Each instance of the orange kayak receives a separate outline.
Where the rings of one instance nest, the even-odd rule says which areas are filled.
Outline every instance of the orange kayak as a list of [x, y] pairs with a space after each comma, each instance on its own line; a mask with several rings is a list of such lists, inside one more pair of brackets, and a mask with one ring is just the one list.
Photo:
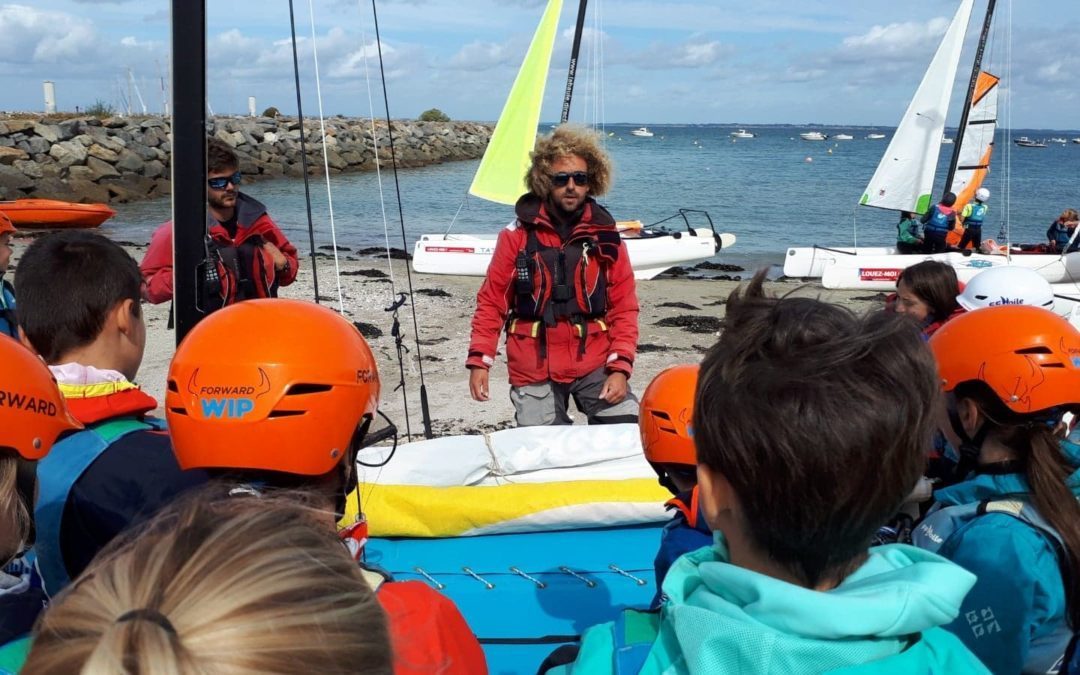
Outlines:
[[87, 228], [96, 227], [115, 215], [115, 211], [105, 204], [84, 204], [45, 199], [21, 199], [13, 201], [0, 201], [0, 211], [6, 214], [17, 228]]

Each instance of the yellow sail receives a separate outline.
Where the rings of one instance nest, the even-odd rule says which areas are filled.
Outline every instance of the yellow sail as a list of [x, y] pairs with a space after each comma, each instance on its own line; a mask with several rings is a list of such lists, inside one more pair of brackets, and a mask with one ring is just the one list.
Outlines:
[[540, 114], [558, 22], [562, 8], [562, 0], [549, 0], [548, 4], [500, 116], [487, 149], [469, 189], [470, 194], [496, 203], [513, 204], [526, 192], [524, 178], [530, 163], [530, 153], [534, 149]]

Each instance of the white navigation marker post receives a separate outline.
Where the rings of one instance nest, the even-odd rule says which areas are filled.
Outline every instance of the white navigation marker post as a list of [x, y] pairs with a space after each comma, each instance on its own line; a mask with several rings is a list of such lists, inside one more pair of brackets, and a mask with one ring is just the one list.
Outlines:
[[256, 96], [248, 96], [248, 108], [250, 117], [256, 117]]
[[45, 114], [53, 114], [57, 112], [54, 81], [44, 81], [43, 83], [45, 110]]

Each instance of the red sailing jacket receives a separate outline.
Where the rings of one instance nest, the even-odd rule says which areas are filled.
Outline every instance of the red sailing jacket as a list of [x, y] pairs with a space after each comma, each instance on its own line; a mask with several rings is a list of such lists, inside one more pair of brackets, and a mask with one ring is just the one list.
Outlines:
[[[587, 333], [582, 351], [581, 328], [565, 318], [558, 319], [553, 326], [545, 326], [543, 321], [515, 320], [507, 324], [515, 299], [516, 260], [518, 253], [526, 248], [529, 230], [534, 230], [541, 246], [560, 247], [562, 242], [539, 198], [527, 193], [517, 202], [517, 220], [500, 233], [486, 277], [478, 293], [466, 366], [470, 368], [489, 368], [494, 362], [502, 329], [507, 328], [506, 353], [511, 386], [522, 386], [551, 380], [562, 383], [571, 382], [599, 368], [631, 375], [636, 354], [639, 309], [633, 272], [624, 243], [620, 241], [615, 261], [604, 268], [607, 284], [607, 310], [604, 319], [586, 321], [583, 329]], [[574, 234], [615, 231], [615, 221], [604, 208], [589, 197], [585, 204], [580, 221], [573, 229]], [[545, 331], [542, 344], [540, 331]]]
[[[208, 214], [207, 233], [217, 245], [237, 247], [256, 236], [276, 246], [289, 261], [289, 267], [280, 273], [275, 272], [272, 259], [264, 250], [258, 248], [255, 263], [262, 283], [255, 283], [255, 292], [258, 297], [276, 296], [276, 287], [290, 285], [295, 279], [298, 269], [297, 249], [285, 236], [268, 215], [264, 205], [255, 199], [241, 193], [237, 197], [237, 232], [235, 238], [230, 238], [226, 230]], [[153, 234], [150, 245], [139, 268], [147, 285], [147, 298], [153, 305], [169, 301], [173, 298], [173, 242], [172, 221], [161, 224]], [[224, 297], [225, 305], [235, 301], [235, 283], [228, 297]], [[230, 276], [219, 265], [219, 273], [225, 281]]]
[[485, 656], [479, 643], [457, 608], [450, 599], [420, 581], [395, 581], [381, 584], [377, 590], [376, 597], [386, 614], [393, 648], [395, 675], [428, 675], [435, 672], [444, 675], [483, 675], [488, 672]]

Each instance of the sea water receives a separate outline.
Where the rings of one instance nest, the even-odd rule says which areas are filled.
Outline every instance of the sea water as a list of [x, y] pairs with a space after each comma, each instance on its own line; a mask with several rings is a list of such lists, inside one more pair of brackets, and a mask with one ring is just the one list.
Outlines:
[[[749, 268], [782, 263], [786, 247], [814, 245], [887, 245], [895, 241], [898, 213], [856, 206], [892, 135], [893, 129], [861, 127], [750, 126], [757, 138], [732, 140], [730, 125], [657, 125], [651, 138], [633, 137], [628, 132], [638, 125], [607, 125], [603, 136], [616, 168], [613, 189], [599, 200], [619, 219], [654, 223], [689, 208], [708, 212], [718, 231], [736, 234], [736, 245], [717, 259]], [[512, 207], [465, 196], [479, 161], [465, 161], [397, 171], [402, 203], [399, 211], [393, 172], [385, 165], [380, 178], [376, 172], [332, 175], [328, 185], [323, 175], [310, 178], [311, 205], [316, 247], [331, 244], [331, 219], [338, 246], [350, 248], [385, 246], [384, 223], [392, 246], [402, 248], [401, 221], [403, 215], [408, 250], [421, 233], [494, 233], [513, 219]], [[1048, 144], [1047, 149], [1015, 147], [999, 132], [992, 173], [984, 184], [991, 191], [990, 212], [983, 230], [984, 238], [998, 236], [1008, 223], [1012, 241], [1042, 242], [1048, 225], [1066, 208], [1080, 208], [1080, 144]], [[265, 203], [273, 219], [300, 250], [309, 251], [304, 182], [300, 178], [261, 181], [243, 185], [241, 189]], [[147, 241], [154, 227], [170, 217], [168, 199], [117, 206], [118, 215], [101, 228], [110, 237], [141, 243]], [[798, 134], [813, 129], [829, 134], [850, 133], [854, 140], [803, 141]], [[1011, 136], [1076, 138], [1077, 131], [1015, 130]], [[935, 198], [939, 195], [953, 146], [942, 144]], [[693, 213], [687, 215], [694, 227], [708, 226], [703, 216]], [[664, 223], [672, 229], [686, 228], [681, 218]], [[866, 140], [869, 133], [886, 133], [886, 139]]]

